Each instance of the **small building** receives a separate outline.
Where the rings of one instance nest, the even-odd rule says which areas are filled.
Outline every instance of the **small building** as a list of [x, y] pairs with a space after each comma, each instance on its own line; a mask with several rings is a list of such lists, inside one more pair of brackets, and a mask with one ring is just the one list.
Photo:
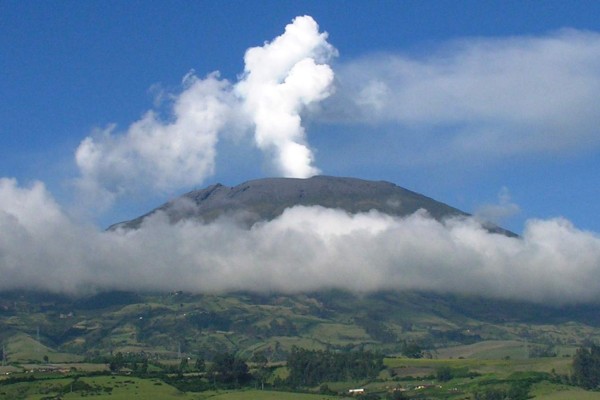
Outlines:
[[361, 395], [365, 394], [365, 389], [363, 388], [359, 388], [355, 389], [349, 389], [348, 393], [351, 395]]

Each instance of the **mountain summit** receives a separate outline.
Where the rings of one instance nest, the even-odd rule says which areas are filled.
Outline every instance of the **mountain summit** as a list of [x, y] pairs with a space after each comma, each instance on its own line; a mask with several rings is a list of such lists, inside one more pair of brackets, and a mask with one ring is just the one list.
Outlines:
[[[196, 219], [207, 223], [225, 215], [233, 216], [250, 226], [258, 221], [275, 219], [287, 208], [300, 205], [342, 209], [352, 214], [374, 210], [394, 216], [407, 216], [421, 209], [426, 210], [434, 219], [441, 220], [449, 217], [468, 216], [467, 213], [430, 198], [385, 181], [372, 181], [354, 178], [323, 176], [316, 176], [307, 179], [289, 178], [268, 178], [248, 181], [233, 187], [216, 184], [203, 189], [192, 191], [157, 208], [135, 219], [111, 225], [108, 230], [123, 229], [137, 229], [147, 217], [159, 211], [164, 212], [173, 223], [186, 219]], [[503, 229], [490, 225], [486, 227], [492, 232], [515, 235]]]

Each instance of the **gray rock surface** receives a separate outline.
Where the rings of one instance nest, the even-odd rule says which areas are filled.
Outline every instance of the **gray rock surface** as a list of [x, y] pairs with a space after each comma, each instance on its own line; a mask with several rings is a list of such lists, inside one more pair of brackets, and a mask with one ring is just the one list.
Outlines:
[[[240, 220], [250, 226], [256, 222], [276, 218], [287, 208], [299, 205], [308, 206], [316, 205], [328, 208], [341, 209], [353, 214], [373, 210], [396, 216], [407, 216], [423, 208], [434, 218], [439, 220], [455, 216], [468, 216], [468, 214], [450, 206], [406, 189], [389, 182], [325, 176], [316, 176], [308, 179], [284, 178], [268, 178], [249, 181], [233, 187], [216, 184], [200, 190], [195, 190], [167, 203], [144, 215], [132, 220], [112, 225], [109, 230], [120, 228], [137, 229], [145, 218], [159, 211], [164, 211], [172, 223], [185, 219], [193, 218], [208, 223], [221, 216], [230, 215]], [[515, 235], [491, 224], [488, 229], [493, 232]]]

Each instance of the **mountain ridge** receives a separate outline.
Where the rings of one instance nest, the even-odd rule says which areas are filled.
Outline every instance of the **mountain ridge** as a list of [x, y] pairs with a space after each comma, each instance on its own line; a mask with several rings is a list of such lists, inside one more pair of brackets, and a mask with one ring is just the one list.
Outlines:
[[[228, 352], [240, 354], [249, 359], [256, 353], [269, 353], [276, 360], [282, 361], [294, 346], [343, 351], [366, 348], [390, 354], [401, 353], [406, 343], [417, 343], [435, 353], [439, 349], [488, 341], [518, 341], [521, 357], [527, 358], [531, 348], [548, 347], [562, 354], [574, 354], [574, 347], [586, 341], [597, 341], [600, 336], [600, 320], [597, 305], [574, 305], [562, 307], [462, 295], [448, 295], [417, 291], [381, 291], [365, 295], [335, 289], [291, 295], [272, 293], [237, 292], [226, 294], [197, 294], [179, 291], [166, 293], [103, 292], [84, 298], [28, 291], [0, 292], [0, 341], [8, 342], [7, 351], [13, 360], [41, 360], [45, 353], [31, 350], [31, 344], [41, 343], [50, 358], [67, 356], [73, 359], [93, 357], [115, 351], [146, 354], [163, 358], [180, 358], [179, 353], [210, 358], [219, 353]], [[29, 351], [11, 343], [23, 335], [29, 336]]]
[[[111, 225], [107, 230], [126, 229], [138, 229], [146, 218], [160, 211], [164, 212], [172, 223], [191, 218], [209, 223], [224, 215], [230, 215], [248, 226], [263, 220], [271, 220], [282, 214], [285, 209], [295, 206], [321, 206], [327, 208], [341, 209], [352, 214], [375, 210], [389, 215], [403, 217], [422, 209], [426, 210], [436, 221], [452, 217], [469, 217], [470, 214], [426, 196], [386, 181], [377, 181], [348, 177], [339, 177], [319, 175], [309, 178], [265, 178], [246, 181], [238, 185], [230, 187], [217, 183], [198, 190], [194, 190], [162, 205], [139, 217]], [[489, 223], [484, 223], [485, 228], [492, 233], [499, 233], [509, 236], [517, 236], [514, 233]]]

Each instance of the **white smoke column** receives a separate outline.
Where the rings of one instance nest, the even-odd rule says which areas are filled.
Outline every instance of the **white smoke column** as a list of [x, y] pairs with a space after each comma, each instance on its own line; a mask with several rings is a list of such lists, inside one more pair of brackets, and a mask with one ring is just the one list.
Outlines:
[[302, 16], [294, 19], [292, 23], [286, 26], [285, 33], [263, 46], [248, 49], [245, 55], [245, 74], [236, 87], [236, 91], [243, 101], [243, 108], [255, 125], [255, 142], [261, 150], [272, 153], [275, 158], [274, 163], [279, 172], [287, 177], [305, 178], [319, 173], [318, 169], [312, 165], [314, 160], [313, 153], [306, 144], [304, 129], [301, 125], [300, 113], [307, 106], [325, 99], [332, 93], [333, 71], [325, 62], [336, 55], [336, 50], [327, 41], [327, 33], [319, 33], [319, 27], [311, 16]]

